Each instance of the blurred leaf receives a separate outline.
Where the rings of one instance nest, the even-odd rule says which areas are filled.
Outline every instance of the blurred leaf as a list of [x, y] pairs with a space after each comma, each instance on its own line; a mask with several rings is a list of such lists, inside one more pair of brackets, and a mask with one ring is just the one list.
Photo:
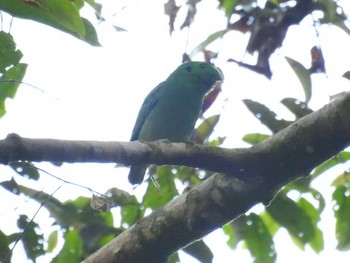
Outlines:
[[20, 231], [25, 231], [24, 235], [21, 237], [21, 241], [23, 245], [27, 257], [35, 262], [35, 259], [39, 256], [44, 254], [45, 252], [43, 248], [44, 239], [42, 234], [37, 234], [36, 229], [40, 229], [38, 224], [37, 224], [30, 219], [25, 215], [20, 215], [19, 219], [17, 221], [17, 226], [22, 230]]
[[46, 252], [51, 252], [56, 248], [58, 240], [58, 230], [53, 230], [55, 231], [51, 232], [48, 238], [47, 243], [47, 247]]
[[325, 200], [323, 196], [319, 191], [315, 189], [310, 186], [312, 182], [311, 178], [309, 177], [301, 177], [294, 181], [290, 183], [289, 182], [286, 186], [285, 185], [281, 191], [282, 193], [286, 194], [291, 191], [297, 191], [301, 194], [311, 194], [311, 195], [314, 199], [314, 201], [318, 203], [318, 213], [320, 213], [324, 210], [325, 206]]
[[203, 144], [207, 140], [214, 130], [215, 127], [219, 121], [220, 117], [220, 115], [214, 115], [210, 117], [209, 117], [202, 122], [194, 131], [192, 134], [191, 138], [191, 142], [192, 141], [198, 144]]
[[235, 248], [240, 241], [244, 241], [251, 254], [254, 258], [254, 262], [259, 263], [269, 263], [275, 262], [276, 258], [276, 253], [272, 236], [264, 220], [259, 216], [253, 213], [246, 215], [242, 215], [234, 220], [234, 221], [226, 225], [223, 229], [225, 233], [229, 238], [227, 242], [229, 246]]
[[247, 215], [244, 214], [235, 219], [230, 223], [226, 225], [223, 229], [225, 234], [228, 235], [229, 238], [227, 242], [228, 245], [233, 248], [236, 248], [238, 244], [240, 241], [244, 241], [245, 238], [246, 226]]
[[252, 145], [255, 145], [265, 140], [270, 137], [270, 135], [258, 133], [250, 133], [252, 134], [247, 134], [242, 138], [244, 142], [246, 142]]
[[209, 247], [205, 244], [203, 240], [199, 240], [183, 248], [183, 251], [190, 255], [202, 263], [211, 263], [213, 259], [214, 256], [212, 252]]
[[221, 91], [221, 82], [217, 82], [212, 90], [208, 93], [206, 95], [204, 98], [203, 105], [202, 103], [201, 115], [202, 115], [208, 110], [215, 101], [217, 97]]
[[15, 17], [33, 20], [55, 28], [68, 33], [93, 45], [98, 46], [100, 45], [93, 35], [96, 35], [96, 31], [92, 26], [90, 22], [88, 23], [80, 16], [79, 11], [80, 6], [76, 4], [82, 1], [56, 0], [47, 1], [39, 0], [35, 1], [11, 0], [2, 0], [0, 3], [0, 9]]
[[264, 105], [258, 102], [253, 101], [248, 99], [244, 99], [243, 102], [249, 110], [253, 113], [256, 118], [260, 120], [262, 124], [263, 124], [268, 128], [274, 133], [276, 133], [291, 124], [292, 122], [281, 119], [277, 119], [277, 115], [276, 113], [272, 111]]
[[335, 189], [333, 193], [332, 197], [335, 203], [333, 207], [334, 214], [336, 219], [336, 238], [338, 242], [337, 249], [342, 251], [346, 251], [350, 249], [350, 225], [349, 221], [350, 215], [350, 190], [349, 185], [345, 186], [341, 186]]
[[343, 77], [349, 80], [350, 80], [350, 71], [345, 72], [342, 76]]
[[30, 161], [28, 166], [27, 162], [19, 161], [17, 162], [11, 162], [9, 165], [15, 172], [24, 177], [29, 179], [38, 180], [40, 175], [37, 169], [30, 165], [31, 164]]
[[164, 4], [164, 12], [169, 18], [169, 32], [171, 35], [174, 30], [174, 25], [176, 18], [178, 12], [180, 8], [180, 6], [177, 6], [175, 0], [168, 0], [168, 2]]
[[301, 208], [307, 213], [311, 220], [314, 226], [315, 232], [315, 234], [309, 243], [311, 248], [317, 253], [321, 252], [324, 248], [324, 243], [323, 234], [321, 230], [317, 226], [320, 221], [320, 211], [314, 207], [311, 203], [304, 198], [300, 198], [298, 201], [298, 206]]
[[173, 168], [174, 176], [181, 181], [184, 185], [193, 186], [200, 184], [204, 178], [204, 177], [200, 170], [192, 167], [188, 167], [184, 166], [178, 167], [173, 166]]
[[44, 203], [44, 207], [49, 211], [52, 217], [56, 220], [58, 224], [64, 227], [72, 224], [72, 222], [76, 221], [77, 213], [76, 209], [72, 205], [68, 205], [62, 204], [59, 200], [44, 192], [20, 185], [12, 178], [10, 181], [4, 181], [0, 183], [0, 185], [10, 192], [17, 195], [24, 194], [28, 196], [33, 199], [39, 203]]
[[347, 171], [345, 171], [334, 179], [331, 185], [337, 187], [344, 186], [342, 185], [349, 184], [350, 182], [350, 173]]
[[316, 227], [309, 215], [306, 211], [292, 200], [283, 194], [279, 193], [274, 199], [268, 207], [266, 207], [266, 211], [282, 226], [287, 229], [287, 230], [292, 237], [297, 246], [304, 250], [304, 245], [310, 242], [315, 237], [316, 233]]
[[[243, 68], [245, 68], [254, 72], [262, 75], [271, 80], [272, 74], [269, 61], [266, 57], [262, 56], [260, 56], [260, 60], [258, 60], [256, 64], [250, 64], [236, 60], [237, 59], [230, 58], [226, 61], [229, 62], [233, 62], [237, 64], [239, 66]], [[245, 30], [244, 28], [240, 30]]]
[[6, 71], [0, 78], [0, 117], [2, 117], [5, 113], [6, 112], [5, 107], [5, 100], [8, 98], [12, 98], [14, 97], [21, 82], [25, 74], [27, 66], [28, 65], [20, 63], [15, 66], [13, 66]]
[[297, 119], [301, 118], [313, 112], [307, 105], [307, 104], [297, 99], [291, 98], [286, 98], [282, 99], [281, 103], [285, 106], [295, 115]]
[[142, 214], [138, 205], [125, 205], [121, 207], [121, 222], [123, 225], [126, 224], [129, 226], [133, 225], [141, 216]]
[[69, 229], [65, 234], [64, 238], [65, 240], [63, 247], [57, 256], [53, 259], [52, 263], [59, 263], [76, 262], [80, 262], [81, 260], [83, 247], [82, 246], [82, 242], [77, 231], [73, 229]]
[[23, 56], [22, 52], [20, 50], [16, 49], [16, 43], [15, 43], [13, 38], [10, 34], [3, 31], [0, 31], [0, 73], [6, 73], [7, 69], [11, 66], [16, 66], [19, 62]]
[[222, 2], [221, 0], [220, 7], [224, 9], [226, 17], [228, 17], [229, 18], [232, 14], [237, 4], [237, 0], [223, 0]]
[[10, 254], [9, 256], [10, 250], [9, 246], [11, 242], [8, 236], [0, 230], [0, 259], [2, 260], [8, 257], [8, 261], [11, 262], [10, 259]]
[[156, 174], [152, 175], [159, 185], [160, 189], [159, 190], [153, 182], [149, 182], [147, 190], [143, 198], [143, 204], [145, 208], [150, 208], [154, 210], [164, 205], [174, 198], [178, 193], [174, 181], [174, 176], [172, 172], [172, 166], [159, 166]]
[[179, 256], [178, 252], [173, 253], [169, 258], [168, 256], [167, 263], [177, 263], [181, 262]]
[[251, 213], [246, 217], [245, 234], [244, 239], [247, 246], [253, 258], [255, 263], [275, 263], [277, 254], [274, 247], [274, 243], [271, 235], [268, 231], [267, 227], [258, 215]]
[[193, 57], [200, 52], [201, 52], [207, 48], [209, 44], [210, 44], [216, 40], [223, 37], [228, 31], [225, 29], [226, 30], [221, 30], [211, 34], [211, 35], [208, 36], [206, 40], [205, 40], [196, 47], [194, 48], [190, 54], [191, 59]]
[[350, 160], [350, 152], [344, 151], [331, 158], [315, 168], [311, 174], [312, 178], [315, 178], [321, 174], [339, 164], [344, 163]]
[[322, 51], [321, 47], [317, 46], [314, 46], [310, 51], [311, 55], [312, 63], [310, 70], [310, 73], [324, 73], [326, 72], [325, 67], [325, 62]]
[[308, 103], [311, 98], [312, 89], [312, 85], [311, 80], [310, 71], [304, 67], [301, 63], [291, 58], [287, 57], [285, 57], [287, 61], [294, 71], [298, 78], [301, 83], [304, 90], [305, 98], [305, 102]]

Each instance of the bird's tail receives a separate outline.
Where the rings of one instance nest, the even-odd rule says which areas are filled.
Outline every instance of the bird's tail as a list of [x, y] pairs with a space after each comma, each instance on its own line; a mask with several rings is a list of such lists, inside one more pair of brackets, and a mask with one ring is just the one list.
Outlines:
[[147, 166], [143, 165], [138, 165], [134, 166], [131, 166], [130, 171], [128, 177], [129, 182], [132, 184], [141, 184], [144, 178], [145, 173], [147, 168]]

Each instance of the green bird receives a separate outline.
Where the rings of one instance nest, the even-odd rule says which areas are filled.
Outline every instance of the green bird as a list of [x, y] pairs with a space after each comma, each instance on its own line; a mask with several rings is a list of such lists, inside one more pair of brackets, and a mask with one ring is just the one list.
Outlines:
[[[218, 81], [224, 80], [221, 74], [216, 68], [209, 64], [204, 62], [188, 62], [179, 66], [166, 80], [162, 82], [151, 91], [145, 99], [138, 114], [131, 138], [131, 141], [139, 140], [146, 141], [155, 141], [161, 139], [166, 139], [172, 142], [186, 142], [192, 134], [195, 124], [200, 114], [203, 101], [205, 95], [214, 85]], [[138, 184], [142, 183], [147, 166], [146, 164], [131, 166], [128, 178], [131, 184]]]

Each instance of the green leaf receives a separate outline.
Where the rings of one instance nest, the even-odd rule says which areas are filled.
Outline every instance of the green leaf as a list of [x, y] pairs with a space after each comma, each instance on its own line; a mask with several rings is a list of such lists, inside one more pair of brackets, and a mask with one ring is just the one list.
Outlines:
[[312, 93], [312, 89], [311, 76], [310, 71], [304, 67], [301, 63], [291, 58], [287, 57], [285, 57], [287, 61], [294, 71], [298, 78], [301, 83], [304, 90], [305, 98], [305, 103], [307, 103], [310, 101]]
[[144, 207], [149, 208], [156, 209], [164, 205], [174, 198], [178, 193], [175, 184], [174, 180], [174, 176], [172, 172], [172, 166], [162, 166], [158, 168], [157, 173], [152, 175], [159, 185], [161, 189], [158, 189], [154, 182], [151, 181], [148, 185], [148, 187], [143, 199], [143, 203]]
[[245, 236], [244, 240], [251, 254], [254, 258], [254, 263], [274, 263], [276, 260], [276, 251], [275, 251], [273, 239], [266, 226], [259, 216], [253, 213], [251, 213], [246, 217]]
[[167, 263], [177, 263], [181, 262], [179, 256], [178, 252], [173, 253], [167, 260]]
[[15, 172], [24, 177], [29, 179], [38, 180], [40, 176], [40, 175], [37, 169], [33, 168], [35, 167], [27, 164], [27, 163], [31, 164], [28, 162], [19, 161], [17, 162], [11, 162], [9, 165]]
[[17, 221], [17, 225], [22, 231], [26, 230], [23, 236], [21, 237], [21, 241], [25, 250], [27, 257], [35, 262], [35, 259], [39, 256], [44, 254], [45, 252], [43, 248], [44, 239], [42, 234], [37, 234], [36, 229], [40, 229], [38, 224], [37, 224], [29, 219], [26, 215], [20, 215], [19, 219]]
[[195, 258], [200, 262], [203, 263], [212, 263], [213, 258], [214, 256], [212, 252], [209, 247], [205, 244], [203, 240], [199, 240], [183, 248], [183, 251]]
[[58, 239], [58, 232], [57, 230], [53, 230], [55, 231], [51, 232], [48, 238], [47, 243], [47, 247], [46, 252], [50, 253], [51, 252], [56, 248]]
[[194, 143], [202, 144], [207, 140], [214, 130], [215, 127], [219, 121], [220, 117], [220, 115], [215, 115], [210, 117], [209, 117], [202, 122], [194, 131], [191, 137], [191, 141], [196, 142]]
[[93, 45], [100, 45], [91, 39], [96, 38], [92, 35], [96, 33], [91, 24], [87, 22], [79, 15], [79, 9], [82, 1], [58, 0], [53, 0], [49, 1], [41, 0], [2, 0], [0, 3], [0, 9], [12, 15], [12, 16], [32, 20], [58, 29], [68, 33]]
[[282, 226], [287, 229], [292, 238], [296, 245], [303, 249], [305, 244], [310, 242], [316, 235], [316, 227], [308, 213], [301, 207], [292, 200], [285, 195], [281, 193], [279, 193], [268, 207], [266, 207], [266, 210], [272, 217], [277, 222]]
[[207, 46], [216, 40], [224, 36], [228, 31], [225, 29], [226, 30], [221, 30], [211, 34], [211, 35], [208, 36], [206, 40], [205, 40], [196, 47], [194, 48], [190, 54], [190, 57], [192, 57], [196, 55], [198, 53], [206, 49]]
[[8, 69], [5, 74], [3, 74], [0, 78], [0, 117], [2, 117], [6, 112], [5, 106], [5, 102], [7, 98], [12, 98], [14, 97], [21, 82], [24, 76], [26, 71], [27, 65], [21, 63]]
[[335, 203], [333, 207], [334, 214], [336, 219], [336, 238], [338, 242], [337, 249], [342, 250], [340, 251], [345, 251], [350, 249], [350, 226], [349, 222], [350, 214], [350, 189], [349, 185], [345, 186], [341, 186], [335, 189], [333, 193], [332, 197]]
[[57, 263], [78, 262], [80, 262], [83, 253], [83, 249], [82, 242], [77, 231], [73, 229], [69, 229], [65, 234], [65, 241], [63, 247], [59, 253], [53, 260], [52, 262]]
[[230, 17], [232, 14], [237, 4], [237, 0], [224, 0], [222, 1], [221, 2], [221, 7], [224, 9], [226, 17]]
[[309, 243], [311, 248], [317, 253], [321, 252], [324, 248], [324, 243], [323, 234], [321, 230], [319, 229], [317, 225], [320, 221], [320, 211], [314, 207], [311, 203], [304, 198], [300, 198], [297, 203], [300, 208], [307, 213], [311, 220], [313, 224], [315, 230], [315, 234], [312, 238]]
[[0, 73], [6, 73], [7, 69], [11, 66], [16, 66], [19, 62], [23, 56], [22, 52], [20, 50], [16, 49], [16, 45], [11, 35], [3, 31], [0, 31]]
[[346, 171], [336, 177], [333, 181], [331, 185], [337, 187], [344, 186], [345, 184], [349, 184], [350, 182], [350, 173]]
[[[0, 256], [1, 260], [5, 259], [9, 255], [10, 251], [9, 244], [10, 246], [11, 241], [10, 241], [8, 236], [0, 230]], [[9, 260], [11, 259], [9, 256], [8, 261], [8, 262], [12, 262]]]
[[250, 133], [252, 134], [247, 134], [242, 138], [243, 140], [244, 141], [252, 145], [254, 145], [259, 143], [265, 140], [270, 137], [270, 135], [258, 133]]

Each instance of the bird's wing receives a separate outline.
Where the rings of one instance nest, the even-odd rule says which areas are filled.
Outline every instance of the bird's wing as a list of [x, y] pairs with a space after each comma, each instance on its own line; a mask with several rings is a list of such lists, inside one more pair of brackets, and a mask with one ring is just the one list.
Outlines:
[[166, 82], [162, 82], [151, 91], [145, 99], [138, 114], [134, 128], [132, 132], [131, 141], [137, 140], [139, 139], [139, 135], [142, 127], [149, 114], [156, 105], [158, 102], [158, 94]]

